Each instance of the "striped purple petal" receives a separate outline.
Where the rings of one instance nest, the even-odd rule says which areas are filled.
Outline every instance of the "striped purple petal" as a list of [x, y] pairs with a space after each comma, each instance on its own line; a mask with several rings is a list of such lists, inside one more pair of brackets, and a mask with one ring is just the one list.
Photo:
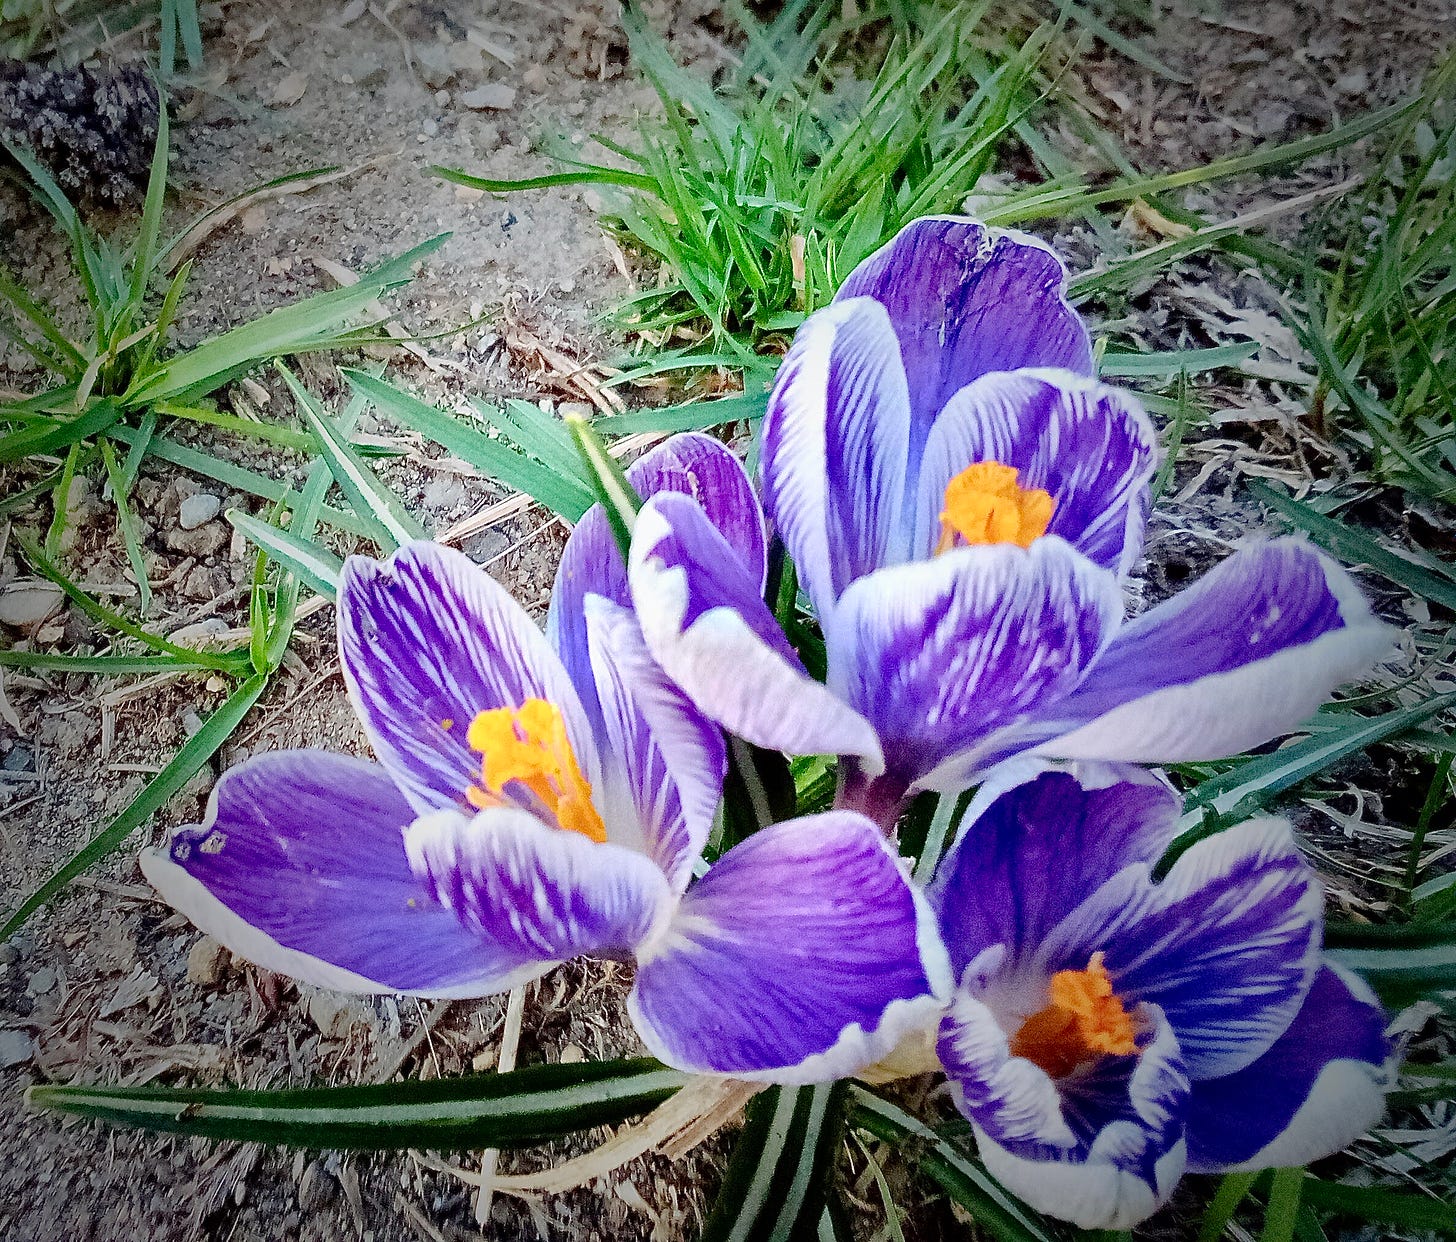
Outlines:
[[1393, 1084], [1392, 1045], [1385, 1033], [1388, 1018], [1369, 989], [1357, 976], [1326, 963], [1293, 1023], [1259, 1059], [1236, 1073], [1194, 1083], [1187, 1123], [1190, 1169], [1202, 1172], [1301, 1166], [1343, 1149], [1377, 1123], [1384, 1108], [1384, 1092]]
[[906, 466], [910, 411], [906, 377], [894, 332], [884, 306], [870, 299], [841, 301], [811, 316], [799, 330], [778, 374], [763, 425], [761, 467], [765, 509], [793, 558], [800, 582], [823, 618], [850, 582], [882, 566], [903, 561], [907, 557]]
[[[627, 479], [644, 499], [662, 492], [682, 493], [695, 499], [743, 562], [750, 577], [757, 576], [761, 588], [766, 569], [766, 543], [762, 514], [746, 471], [734, 453], [714, 438], [698, 433], [682, 433], [649, 450], [627, 469]], [[599, 504], [582, 516], [567, 541], [558, 568], [547, 618], [547, 632], [577, 686], [583, 688], [583, 701], [590, 715], [596, 717], [586, 640], [583, 601], [587, 594], [596, 594], [624, 607], [630, 603], [625, 561]]]
[[470, 815], [451, 810], [434, 812], [415, 821], [405, 834], [404, 849], [430, 897], [448, 910], [482, 943], [535, 963], [537, 972], [580, 955], [625, 958], [653, 935], [672, 909], [673, 896], [659, 866], [639, 852], [610, 843], [597, 843], [580, 833], [549, 827], [525, 811], [502, 806]]
[[1116, 581], [1055, 538], [1041, 538], [1027, 550], [1007, 544], [958, 548], [932, 560], [879, 571], [853, 584], [824, 626], [829, 662], [827, 685], [877, 729], [889, 771], [922, 788], [959, 789], [987, 765], [984, 758], [997, 749], [998, 735], [1022, 723], [1045, 703], [1071, 691], [1115, 628], [1122, 604]]
[[1197, 844], [1180, 857], [1161, 883], [1153, 883], [1144, 864], [1129, 866], [1076, 907], [1042, 943], [1039, 958], [1046, 971], [1083, 968], [1093, 953], [1102, 952], [1117, 995], [1129, 1000], [1157, 1004], [1172, 1024], [1190, 1074], [1198, 1080], [1236, 1072], [1260, 1058], [1288, 1027], [1303, 1004], [1320, 965], [1323, 895], [1318, 881], [1296, 847], [1286, 822], [1265, 818], [1231, 828]]
[[688, 893], [660, 939], [642, 951], [628, 1008], [651, 1053], [679, 1068], [784, 1083], [822, 1082], [851, 1074], [888, 1054], [908, 1032], [932, 1023], [950, 990], [950, 977], [929, 909], [910, 883], [901, 864], [875, 825], [857, 815], [833, 812], [774, 825], [751, 836], [722, 857]]
[[698, 506], [686, 497], [662, 494], [648, 500], [638, 516], [628, 565], [634, 606], [647, 645], [654, 658], [700, 710], [736, 734], [760, 746], [801, 754], [858, 754], [871, 769], [879, 764], [879, 746], [869, 722], [808, 676], [761, 597], [760, 588]]
[[1101, 567], [1126, 575], [1140, 553], [1157, 453], [1155, 431], [1132, 395], [1070, 372], [1027, 370], [983, 376], [953, 395], [930, 429], [918, 485], [911, 555], [930, 556], [940, 536], [940, 515], [949, 481], [972, 463], [994, 461], [1018, 469], [1020, 487], [1048, 491], [1055, 505], [1048, 533], [1062, 538]]
[[1174, 837], [1182, 799], [1161, 779], [1139, 768], [1086, 764], [1062, 772], [1034, 762], [1020, 761], [1007, 766], [981, 787], [964, 817], [957, 842], [940, 867], [928, 895], [939, 916], [942, 933], [958, 976], [976, 956], [996, 945], [1004, 946], [1011, 965], [1036, 951], [1047, 936], [1086, 896], [1130, 864], [1154, 865]]
[[915, 220], [852, 271], [836, 295], [836, 302], [869, 296], [884, 305], [894, 329], [908, 381], [911, 412], [907, 477], [915, 478], [930, 425], [954, 393], [984, 374], [1030, 367], [1057, 367], [1088, 376], [1094, 374], [1090, 338], [1081, 320], [1065, 298], [1066, 273], [1059, 259], [1041, 242], [1027, 235], [987, 229], [967, 218], [940, 216]]
[[375, 751], [417, 813], [466, 805], [465, 791], [480, 778], [481, 758], [467, 743], [468, 726], [479, 712], [500, 707], [519, 707], [529, 698], [541, 698], [562, 710], [570, 742], [590, 783], [600, 779], [598, 757], [588, 723], [568, 674], [546, 638], [504, 588], [462, 554], [431, 542], [408, 544], [383, 563], [357, 556], [346, 561], [338, 605], [338, 633], [342, 667], [351, 698]]
[[1060, 734], [1039, 749], [1053, 756], [1155, 763], [1217, 759], [1243, 751], [1297, 728], [1335, 688], [1364, 671], [1391, 647], [1393, 631], [1375, 618], [1349, 575], [1312, 546], [1294, 538], [1254, 544], [1231, 556], [1193, 586], [1126, 625], [1111, 642], [1076, 691], [1049, 713], [1047, 727]]
[[610, 840], [640, 849], [659, 865], [676, 893], [685, 889], [711, 829], [721, 793], [727, 763], [722, 732], [703, 717], [649, 655], [632, 612], [598, 596], [588, 595], [583, 602], [594, 691], [602, 722], [600, 738], [602, 752], [612, 757], [592, 798], [610, 828]]
[[227, 771], [215, 787], [204, 824], [179, 829], [165, 850], [144, 851], [141, 868], [163, 898], [232, 951], [265, 969], [338, 991], [401, 992], [440, 997], [471, 997], [507, 989], [545, 969], [536, 956], [518, 944], [482, 938], [436, 900], [410, 867], [403, 836], [415, 813], [383, 768], [359, 759], [318, 751], [285, 751], [259, 756]]

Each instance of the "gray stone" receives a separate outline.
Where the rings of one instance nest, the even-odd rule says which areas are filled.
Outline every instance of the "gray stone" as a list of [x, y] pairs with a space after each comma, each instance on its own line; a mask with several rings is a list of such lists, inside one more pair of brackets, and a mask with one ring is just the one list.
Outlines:
[[29, 1062], [34, 1053], [34, 1044], [30, 1035], [24, 1031], [8, 1029], [0, 1031], [0, 1068], [7, 1069]]
[[178, 520], [179, 526], [184, 530], [194, 530], [215, 518], [221, 510], [221, 500], [212, 494], [201, 492], [184, 499], [180, 504]]
[[55, 987], [57, 980], [56, 972], [50, 968], [40, 968], [31, 978], [27, 990], [34, 996], [44, 995]]
[[473, 110], [507, 110], [514, 107], [516, 92], [514, 88], [502, 83], [489, 83], [459, 94], [459, 103]]

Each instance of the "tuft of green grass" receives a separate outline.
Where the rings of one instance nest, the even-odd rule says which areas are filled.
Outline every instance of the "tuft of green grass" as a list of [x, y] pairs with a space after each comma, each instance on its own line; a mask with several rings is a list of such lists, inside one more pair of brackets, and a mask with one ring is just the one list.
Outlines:
[[[66, 497], [75, 475], [101, 462], [118, 514], [118, 524], [132, 564], [144, 578], [126, 498], [144, 458], [154, 455], [274, 502], [283, 491], [270, 480], [167, 438], [171, 424], [202, 423], [310, 453], [321, 447], [317, 434], [277, 427], [217, 411], [206, 399], [241, 375], [270, 359], [376, 341], [379, 322], [351, 327], [380, 295], [410, 281], [414, 264], [445, 241], [443, 234], [365, 273], [356, 284], [304, 298], [182, 351], [173, 351], [167, 338], [178, 314], [192, 264], [185, 262], [168, 276], [171, 245], [162, 242], [161, 226], [168, 157], [168, 128], [163, 107], [145, 201], [135, 237], [127, 244], [94, 233], [44, 167], [25, 149], [5, 144], [28, 176], [31, 190], [65, 235], [89, 322], [76, 334], [0, 261], [0, 328], [48, 377], [36, 394], [0, 405], [0, 463], [60, 459], [41, 484], [52, 493], [54, 518], [45, 545], [54, 557], [65, 527]], [[325, 510], [325, 520], [359, 527], [359, 517]]]
[[45, 52], [64, 51], [67, 63], [81, 62], [100, 45], [120, 33], [156, 22], [158, 26], [158, 64], [162, 79], [170, 81], [177, 69], [177, 53], [180, 46], [189, 68], [195, 72], [202, 68], [203, 54], [197, 0], [134, 0], [118, 3], [113, 0], [0, 0], [0, 59], [26, 59]]
[[[981, 177], [995, 166], [1002, 141], [1039, 99], [1035, 78], [1056, 26], [1048, 22], [1019, 44], [981, 29], [990, 1], [951, 7], [891, 5], [842, 20], [839, 5], [798, 0], [766, 26], [740, 8], [735, 13], [748, 35], [744, 59], [719, 92], [674, 62], [664, 42], [630, 11], [624, 19], [637, 65], [657, 92], [663, 113], [643, 121], [635, 149], [598, 138], [624, 162], [624, 169], [588, 164], [560, 143], [550, 147], [563, 171], [535, 179], [503, 181], [440, 167], [432, 171], [447, 180], [499, 193], [571, 184], [594, 185], [605, 203], [602, 219], [617, 236], [658, 269], [655, 281], [620, 307], [619, 317], [653, 349], [652, 370], [709, 365], [754, 366], [760, 354], [774, 352], [807, 314], [826, 303], [849, 270], [913, 217], [956, 209]], [[872, 82], [849, 75], [846, 47], [871, 23], [890, 19], [889, 47]]]

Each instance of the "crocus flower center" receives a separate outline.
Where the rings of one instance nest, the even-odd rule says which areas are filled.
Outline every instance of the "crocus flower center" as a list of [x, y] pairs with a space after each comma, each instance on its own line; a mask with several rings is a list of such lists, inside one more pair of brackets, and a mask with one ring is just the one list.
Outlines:
[[943, 509], [940, 515], [941, 535], [935, 551], [937, 555], [956, 546], [1010, 542], [1026, 548], [1048, 529], [1055, 503], [1047, 490], [1023, 488], [1018, 484], [1018, 469], [993, 460], [970, 465], [952, 478], [945, 491]]
[[1012, 1054], [1032, 1061], [1053, 1077], [1061, 1077], [1085, 1063], [1104, 1055], [1132, 1055], [1137, 1049], [1133, 1020], [1115, 993], [1101, 953], [1096, 952], [1085, 970], [1066, 970], [1055, 973], [1049, 982], [1047, 1007], [1027, 1018], [1009, 1044]]
[[596, 842], [606, 841], [603, 821], [593, 805], [591, 785], [583, 775], [566, 734], [565, 723], [558, 706], [533, 697], [517, 708], [500, 707], [479, 713], [470, 724], [467, 736], [468, 745], [482, 754], [482, 786], [472, 786], [465, 792], [470, 803], [480, 809], [505, 803], [507, 784], [517, 782], [563, 829], [579, 832]]

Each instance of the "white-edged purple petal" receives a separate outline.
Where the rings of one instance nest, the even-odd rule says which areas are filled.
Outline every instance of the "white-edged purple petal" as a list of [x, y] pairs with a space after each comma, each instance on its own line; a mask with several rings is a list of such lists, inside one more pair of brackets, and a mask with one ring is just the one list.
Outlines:
[[1018, 469], [1018, 486], [1048, 491], [1055, 505], [1047, 533], [1059, 536], [1101, 567], [1125, 576], [1139, 556], [1157, 456], [1156, 433], [1133, 395], [1068, 371], [1026, 370], [983, 375], [953, 395], [931, 426], [918, 482], [911, 555], [930, 556], [941, 536], [940, 515], [949, 481], [973, 463], [993, 461]]
[[762, 430], [761, 471], [765, 510], [792, 555], [799, 579], [821, 617], [826, 616], [848, 583], [882, 566], [904, 560], [907, 554], [906, 465], [910, 417], [907, 380], [886, 308], [869, 298], [838, 302], [808, 317], [779, 369]]
[[1075, 764], [1066, 772], [1035, 761], [1019, 760], [1003, 766], [980, 788], [965, 815], [958, 840], [940, 866], [928, 893], [957, 975], [984, 950], [1003, 944], [1011, 964], [1036, 951], [1044, 939], [1087, 895], [1130, 864], [1154, 865], [1174, 838], [1182, 799], [1161, 779], [1145, 770], [1121, 765]]
[[1198, 1173], [1300, 1166], [1342, 1150], [1376, 1124], [1384, 1110], [1384, 1094], [1393, 1084], [1392, 1045], [1385, 1035], [1387, 1016], [1363, 980], [1339, 966], [1324, 965], [1295, 1021], [1262, 1057], [1239, 1072], [1194, 1083], [1187, 1123], [1190, 1168]]
[[783, 1083], [821, 1082], [847, 1076], [889, 1054], [906, 1034], [931, 1023], [950, 993], [950, 976], [931, 913], [878, 828], [860, 815], [832, 812], [776, 824], [757, 832], [719, 859], [687, 894], [659, 939], [642, 950], [628, 1011], [652, 1054], [681, 1069]]
[[549, 827], [529, 813], [508, 806], [467, 814], [447, 809], [418, 818], [405, 832], [404, 845], [410, 864], [432, 898], [450, 911], [481, 942], [538, 962], [542, 969], [583, 954], [624, 959], [655, 934], [672, 909], [673, 895], [660, 868], [641, 852], [613, 844], [595, 842], [581, 833]]
[[338, 605], [338, 637], [343, 671], [351, 700], [375, 751], [418, 814], [445, 807], [466, 806], [465, 791], [481, 779], [481, 757], [466, 742], [470, 724], [479, 712], [502, 707], [516, 708], [532, 697], [553, 703], [562, 713], [571, 745], [589, 782], [599, 779], [599, 761], [588, 722], [566, 669], [540, 630], [504, 588], [461, 553], [431, 542], [407, 544], [383, 563], [355, 556], [346, 560]]
[[974, 1124], [981, 1158], [996, 1179], [1034, 1208], [1087, 1229], [1126, 1229], [1146, 1218], [1167, 1200], [1183, 1171], [1186, 1157], [1182, 1121], [1190, 1086], [1173, 1030], [1155, 1006], [1140, 1006], [1135, 1016], [1144, 1029], [1136, 1056], [1109, 1056], [1055, 1081], [1031, 1061], [1010, 1055], [1008, 1038], [989, 1008], [963, 987], [942, 1021], [938, 1049], [958, 1108]]
[[542, 972], [544, 965], [514, 945], [482, 940], [435, 900], [412, 871], [404, 848], [404, 833], [415, 813], [380, 765], [323, 751], [285, 751], [260, 755], [225, 772], [213, 790], [204, 824], [178, 829], [165, 849], [144, 851], [141, 869], [165, 900], [233, 952], [263, 968], [316, 985], [349, 992], [400, 992], [439, 997], [472, 997], [505, 990]]
[[879, 744], [869, 723], [808, 675], [766, 606], [754, 581], [698, 506], [686, 497], [661, 494], [646, 502], [637, 518], [629, 560], [633, 605], [650, 653], [702, 712], [753, 744], [797, 754], [851, 754], [864, 756], [863, 766], [876, 772], [880, 759]]
[[637, 847], [659, 864], [675, 893], [685, 890], [713, 823], [727, 766], [723, 733], [696, 710], [648, 653], [633, 613], [595, 594], [583, 600], [595, 694], [602, 720], [601, 750], [613, 757], [592, 797], [606, 824], [610, 841]]
[[1197, 1080], [1232, 1073], [1257, 1060], [1289, 1026], [1302, 1005], [1320, 965], [1323, 895], [1316, 876], [1301, 856], [1285, 821], [1268, 817], [1238, 825], [1192, 846], [1176, 861], [1162, 883], [1153, 883], [1145, 865], [1129, 866], [1072, 910], [1042, 944], [1040, 958], [1046, 970], [1080, 969], [1100, 950], [1118, 997], [1159, 1005], [1174, 1029], [1190, 1074]]
[[881, 570], [853, 584], [825, 623], [829, 687], [877, 729], [888, 769], [912, 785], [940, 790], [964, 788], [996, 745], [997, 735], [1020, 724], [1045, 703], [1071, 691], [1113, 631], [1122, 610], [1116, 577], [1097, 568], [1057, 538], [1045, 537], [1026, 550], [1009, 544], [958, 548], [931, 560]]
[[1297, 728], [1336, 687], [1362, 673], [1393, 646], [1393, 631], [1374, 617], [1356, 585], [1338, 565], [1303, 540], [1285, 538], [1251, 545], [1228, 558], [1190, 588], [1123, 626], [1074, 693], [1055, 707], [1048, 724], [1059, 735], [1039, 747], [1042, 753], [1065, 758], [1109, 759], [1153, 763], [1211, 760], [1236, 754]]
[[[761, 585], [766, 572], [766, 541], [763, 518], [751, 481], [738, 457], [719, 441], [700, 433], [681, 433], [648, 451], [626, 470], [628, 481], [643, 499], [662, 492], [679, 492], [695, 499]], [[625, 561], [600, 505], [594, 505], [579, 521], [566, 542], [558, 568], [547, 618], [547, 633], [579, 689], [589, 714], [596, 716], [586, 641], [583, 601], [587, 594], [596, 594], [625, 607], [630, 603]]]
[[1066, 273], [1058, 257], [1042, 242], [1025, 234], [989, 229], [965, 217], [937, 216], [914, 220], [849, 274], [836, 296], [836, 301], [869, 296], [885, 305], [896, 334], [908, 380], [912, 415], [908, 477], [914, 478], [929, 425], [953, 394], [985, 373], [1031, 367], [1057, 367], [1090, 376], [1094, 373], [1090, 338], [1081, 319], [1065, 298]]

